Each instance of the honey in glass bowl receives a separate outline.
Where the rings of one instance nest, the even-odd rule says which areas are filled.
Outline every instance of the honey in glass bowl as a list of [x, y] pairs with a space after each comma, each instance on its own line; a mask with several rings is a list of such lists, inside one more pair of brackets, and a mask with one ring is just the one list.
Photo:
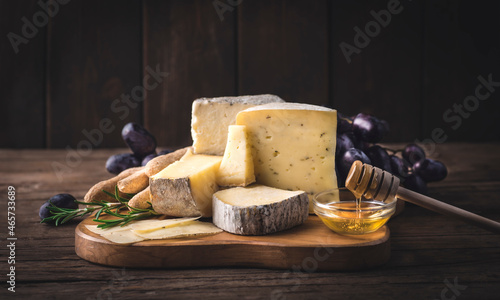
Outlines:
[[359, 235], [374, 232], [384, 225], [394, 213], [396, 208], [397, 198], [389, 199], [384, 202], [371, 199], [357, 198], [346, 188], [327, 190], [313, 196], [314, 211], [318, 215], [325, 225], [329, 227], [332, 231], [342, 234], [353, 235]]

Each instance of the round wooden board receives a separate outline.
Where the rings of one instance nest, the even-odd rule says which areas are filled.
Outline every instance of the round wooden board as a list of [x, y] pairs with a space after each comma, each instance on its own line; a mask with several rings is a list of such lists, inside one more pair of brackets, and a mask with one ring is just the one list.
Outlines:
[[356, 270], [375, 267], [388, 262], [390, 255], [390, 233], [388, 227], [384, 226], [376, 232], [360, 236], [345, 236], [334, 233], [325, 226], [317, 216], [310, 216], [304, 224], [283, 232], [262, 236], [240, 236], [225, 232], [210, 236], [144, 241], [127, 245], [113, 243], [88, 230], [84, 225], [95, 225], [91, 217], [84, 220], [76, 227], [75, 242], [75, 249], [78, 256], [91, 262], [110, 266], [142, 268], [191, 268], [214, 267], [247, 267], [281, 269], [289, 269], [296, 268], [307, 272], [319, 270], [338, 271]]

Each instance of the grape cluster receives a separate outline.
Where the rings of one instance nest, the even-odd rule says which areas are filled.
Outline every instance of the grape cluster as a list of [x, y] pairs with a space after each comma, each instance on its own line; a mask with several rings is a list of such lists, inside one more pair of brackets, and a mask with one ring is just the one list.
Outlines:
[[[338, 114], [336, 160], [336, 170], [339, 186], [345, 186], [345, 181], [352, 164], [357, 160], [378, 167], [399, 177], [404, 187], [423, 194], [427, 194], [427, 183], [444, 179], [447, 175], [447, 167], [441, 162], [427, 158], [422, 148], [415, 144], [409, 144], [402, 150], [390, 150], [377, 145], [389, 131], [389, 126], [387, 122], [379, 119], [371, 115], [360, 113], [353, 117], [349, 117], [339, 113]], [[400, 152], [400, 156], [396, 155]]]
[[133, 153], [123, 153], [110, 156], [106, 163], [106, 168], [110, 173], [117, 174], [128, 168], [146, 165], [149, 161], [159, 155], [162, 155], [171, 152], [170, 150], [163, 150], [158, 153], [156, 151], [157, 143], [155, 137], [148, 131], [139, 124], [130, 122], [123, 127], [121, 134], [123, 139]]

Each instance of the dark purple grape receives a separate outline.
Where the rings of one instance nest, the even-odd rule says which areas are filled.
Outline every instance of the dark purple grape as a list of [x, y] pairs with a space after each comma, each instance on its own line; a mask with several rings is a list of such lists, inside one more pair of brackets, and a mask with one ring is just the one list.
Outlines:
[[161, 155], [163, 155], [173, 152], [173, 150], [167, 149], [163, 150], [158, 153], [159, 157]]
[[409, 189], [418, 193], [426, 195], [428, 192], [426, 182], [419, 176], [415, 174], [410, 174], [406, 179], [404, 182], [404, 187], [408, 188]]
[[348, 134], [339, 134], [341, 135], [337, 135], [336, 153], [336, 157], [341, 157], [345, 152], [346, 151], [351, 148], [355, 148], [353, 141], [351, 139]]
[[[79, 205], [74, 201], [77, 201], [75, 197], [69, 194], [64, 193], [62, 194], [58, 194], [53, 196], [40, 207], [39, 212], [39, 216], [41, 220], [53, 216], [50, 212], [49, 208], [48, 208], [51, 204], [52, 202], [52, 205], [60, 208], [77, 209]], [[52, 223], [54, 222], [50, 222], [48, 223]]]
[[114, 174], [118, 174], [124, 170], [132, 167], [136, 167], [141, 165], [141, 161], [134, 155], [130, 153], [121, 153], [123, 154], [118, 154], [110, 156], [108, 159], [106, 163], [106, 168], [109, 172]]
[[392, 173], [390, 158], [386, 150], [378, 145], [374, 145], [367, 149], [366, 154], [370, 159], [372, 163], [372, 165], [382, 169], [390, 173]]
[[447, 175], [447, 169], [445, 165], [441, 162], [430, 159], [424, 159], [417, 162], [413, 165], [413, 169], [415, 173], [419, 175], [425, 182], [431, 182], [443, 180]]
[[364, 152], [365, 151], [370, 147], [370, 144], [366, 142], [363, 141], [352, 132], [347, 132], [349, 133], [345, 133], [351, 140], [353, 142], [354, 146], [354, 148], [358, 149]]
[[337, 112], [337, 133], [339, 134], [348, 132], [352, 131], [352, 123], [353, 119], [350, 117], [348, 117], [339, 112]]
[[122, 136], [125, 142], [136, 156], [141, 159], [150, 154], [154, 153], [156, 148], [157, 144], [155, 137], [139, 124], [131, 122], [125, 125], [122, 130]]
[[403, 159], [407, 162], [412, 166], [417, 162], [423, 159], [425, 159], [426, 156], [424, 150], [419, 146], [415, 144], [409, 144], [403, 149], [402, 154]]
[[386, 122], [384, 123], [375, 117], [367, 114], [360, 113], [354, 118], [352, 127], [354, 134], [364, 142], [375, 143], [379, 142], [387, 131], [388, 127]]
[[390, 129], [389, 123], [385, 120], [380, 120], [380, 127], [382, 134], [382, 136], [384, 136], [389, 133]]
[[371, 161], [365, 153], [358, 149], [354, 148], [349, 148], [344, 154], [339, 161], [338, 167], [341, 174], [345, 174], [346, 178], [348, 174], [352, 164], [357, 160], [359, 160], [364, 163], [371, 164]]
[[400, 178], [404, 178], [408, 177], [409, 171], [409, 166], [402, 159], [397, 156], [391, 154], [390, 158], [392, 173]]
[[158, 156], [156, 153], [152, 153], [154, 154], [150, 154], [144, 157], [141, 163], [141, 166], [145, 166], [149, 161]]

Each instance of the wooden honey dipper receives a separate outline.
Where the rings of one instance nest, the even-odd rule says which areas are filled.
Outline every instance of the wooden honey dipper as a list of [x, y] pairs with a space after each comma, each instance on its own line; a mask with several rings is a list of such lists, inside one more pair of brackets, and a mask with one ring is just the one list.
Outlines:
[[368, 199], [373, 199], [384, 202], [395, 197], [441, 214], [457, 218], [463, 221], [490, 231], [496, 233], [500, 233], [500, 223], [494, 221], [448, 204], [401, 187], [399, 178], [384, 170], [364, 163], [358, 160], [353, 163], [346, 180], [346, 187], [358, 198], [362, 196]]

